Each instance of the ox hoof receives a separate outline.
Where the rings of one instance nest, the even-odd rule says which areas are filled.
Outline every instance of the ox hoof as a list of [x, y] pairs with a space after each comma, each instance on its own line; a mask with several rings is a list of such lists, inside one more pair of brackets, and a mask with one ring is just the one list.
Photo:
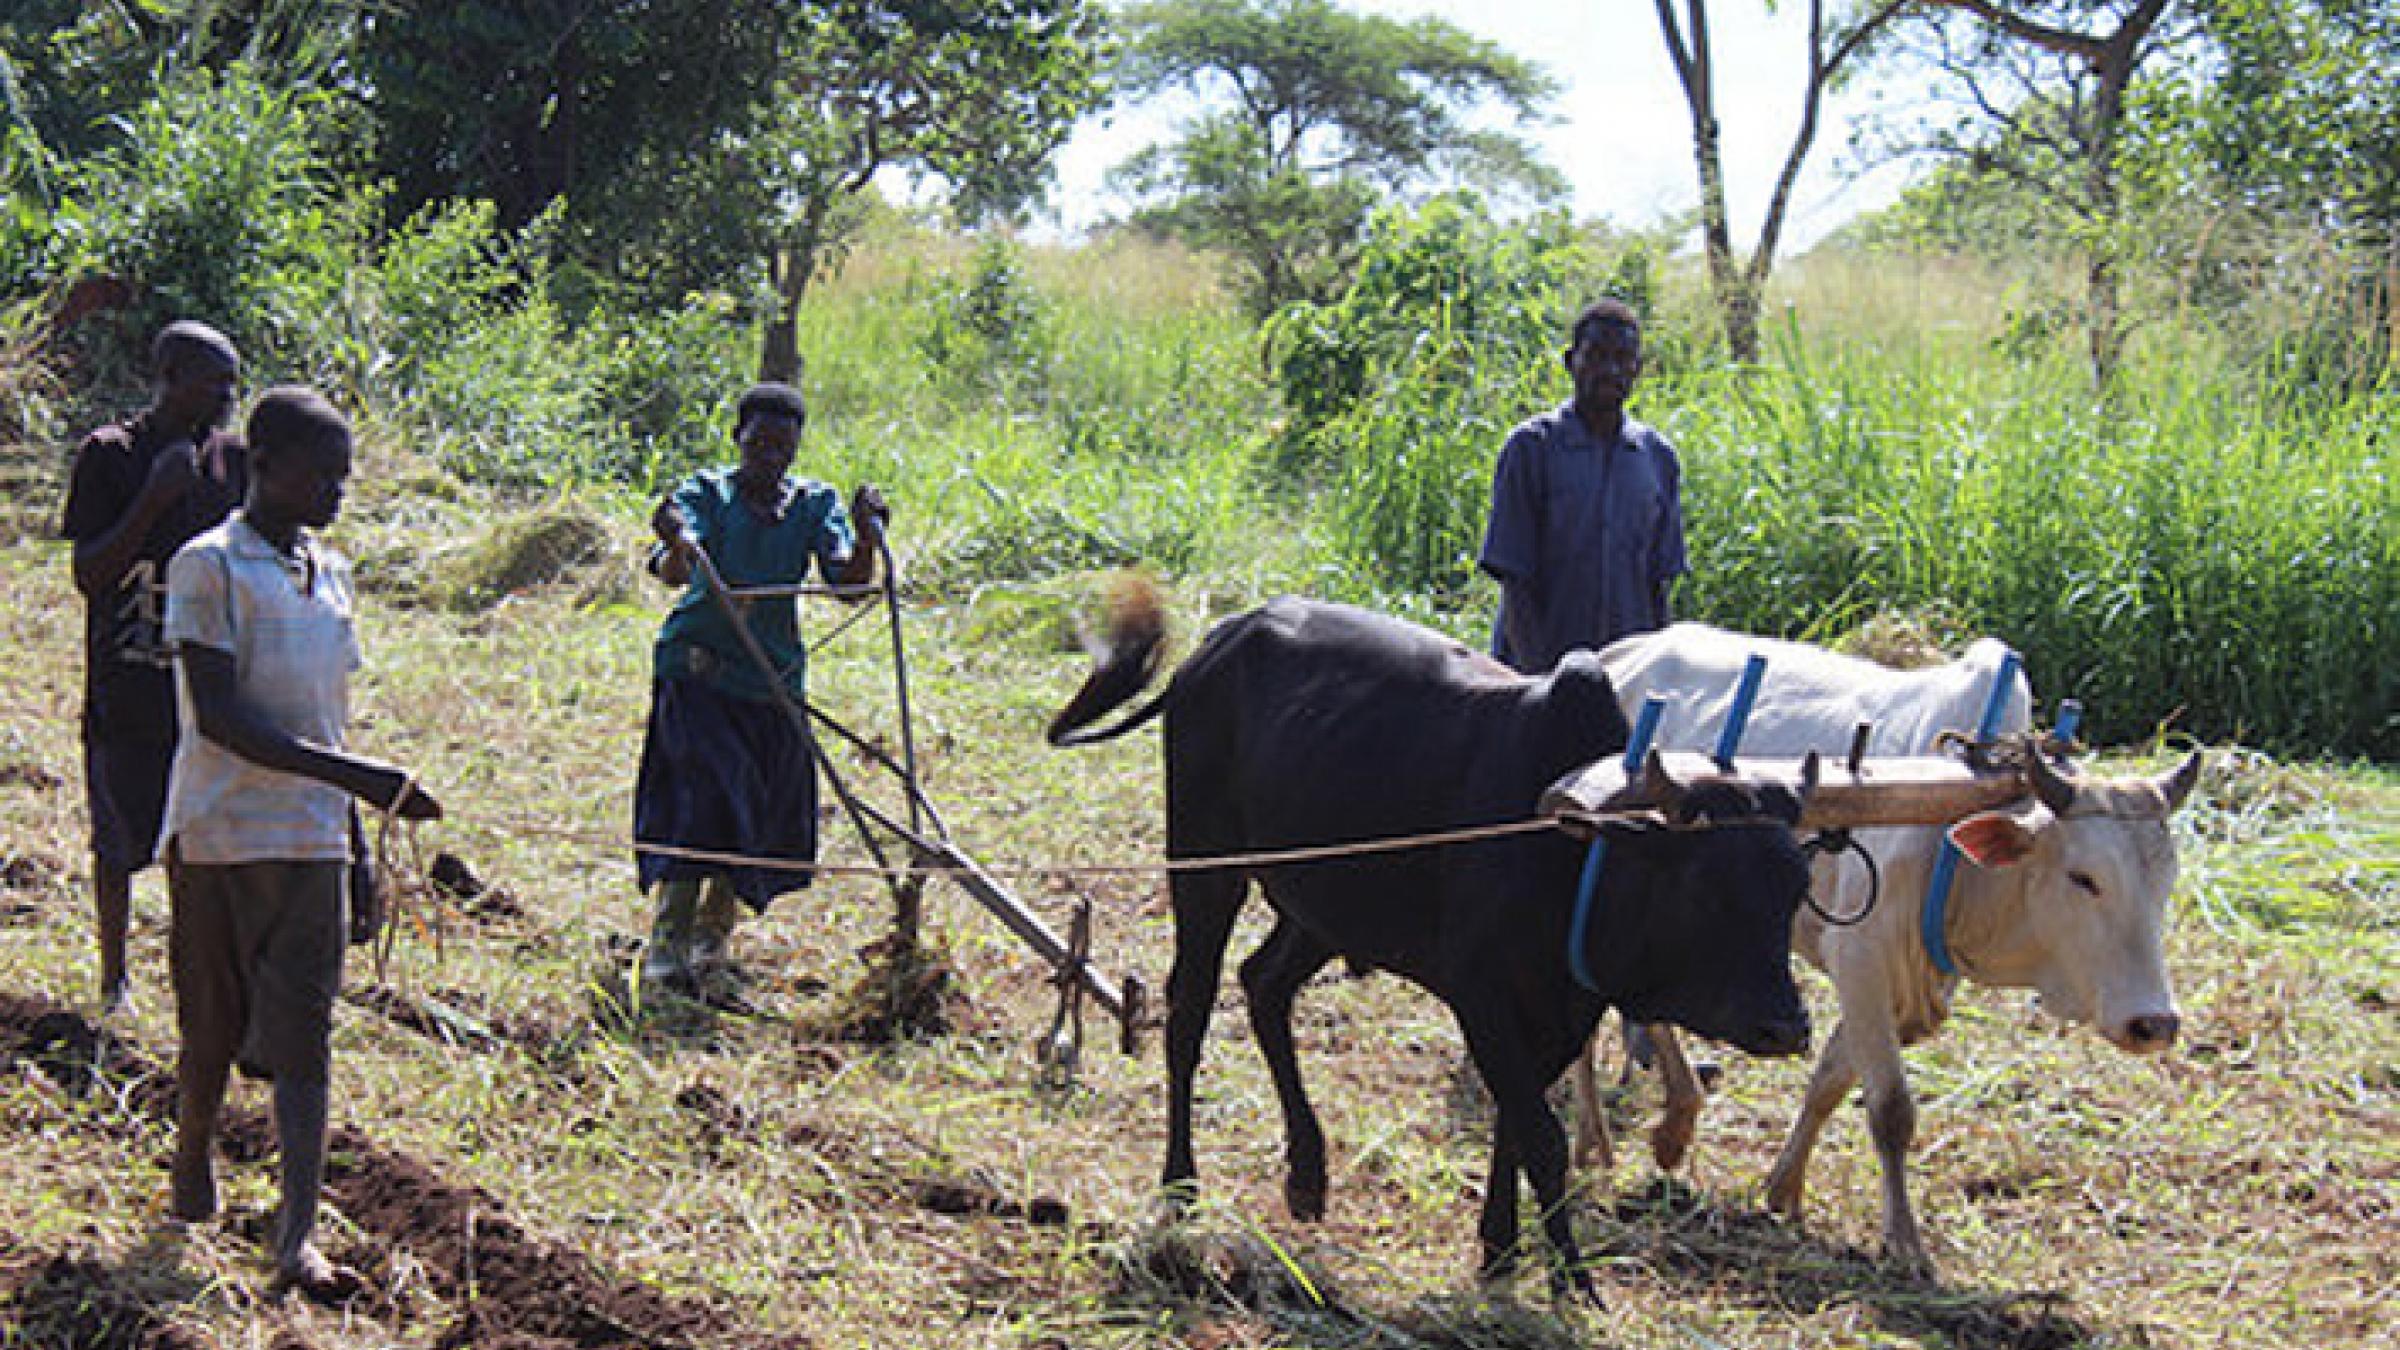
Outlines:
[[1694, 1137], [1696, 1118], [1669, 1116], [1654, 1127], [1650, 1137], [1652, 1155], [1660, 1170], [1670, 1172], [1677, 1170], [1685, 1160]]
[[1766, 1206], [1769, 1212], [1797, 1227], [1802, 1222], [1803, 1188], [1798, 1182], [1787, 1183], [1771, 1177], [1766, 1193]]
[[1522, 1253], [1513, 1242], [1506, 1247], [1496, 1249], [1486, 1244], [1477, 1273], [1478, 1281], [1487, 1286], [1499, 1286], [1511, 1282], [1519, 1272], [1522, 1262]]
[[1938, 1279], [1938, 1273], [1922, 1245], [1895, 1242], [1887, 1238], [1884, 1244], [1883, 1260], [1885, 1265], [1896, 1273], [1916, 1281], [1932, 1283]]
[[1305, 1222], [1318, 1222], [1323, 1219], [1327, 1202], [1327, 1186], [1322, 1182], [1308, 1183], [1290, 1179], [1285, 1185], [1285, 1194], [1288, 1211], [1295, 1220]]

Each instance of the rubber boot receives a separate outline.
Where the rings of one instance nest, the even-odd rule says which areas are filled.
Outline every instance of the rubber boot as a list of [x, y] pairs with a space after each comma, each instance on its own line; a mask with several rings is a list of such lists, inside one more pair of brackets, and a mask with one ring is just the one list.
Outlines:
[[644, 984], [689, 984], [692, 977], [691, 948], [701, 882], [693, 877], [662, 880], [657, 889], [657, 905], [650, 937], [644, 953], [642, 976]]
[[691, 937], [689, 963], [695, 974], [704, 974], [724, 964], [730, 937], [743, 917], [744, 907], [725, 878], [711, 877], [703, 884]]

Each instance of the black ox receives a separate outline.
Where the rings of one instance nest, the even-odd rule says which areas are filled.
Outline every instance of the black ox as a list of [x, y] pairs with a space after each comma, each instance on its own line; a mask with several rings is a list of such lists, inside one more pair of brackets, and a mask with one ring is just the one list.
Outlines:
[[[1668, 1021], [1759, 1055], [1793, 1055], [1806, 1047], [1808, 1019], [1788, 966], [1789, 930], [1809, 874], [1792, 833], [1800, 798], [1789, 790], [1714, 779], [1689, 785], [1664, 819], [1606, 823], [1610, 852], [1585, 954], [1595, 993], [1572, 978], [1566, 946], [1584, 846], [1556, 829], [1342, 858], [1175, 871], [1170, 881], [1176, 944], [1168, 995], [1169, 1134], [1164, 1183], [1187, 1190], [1197, 1176], [1190, 1138], [1194, 1078], [1231, 931], [1253, 879], [1278, 914], [1272, 932], [1240, 968], [1253, 1030], [1279, 1092], [1286, 1130], [1287, 1203], [1297, 1219], [1321, 1218], [1327, 1190], [1324, 1136], [1302, 1085], [1289, 1020], [1299, 988], [1334, 958], [1409, 978], [1450, 1007], [1498, 1111], [1480, 1230], [1485, 1272], [1503, 1274], [1516, 1262], [1519, 1170], [1531, 1181], [1549, 1240], [1573, 1284], [1588, 1289], [1563, 1201], [1568, 1149], [1544, 1091], [1575, 1057], [1608, 1006], [1637, 1022]], [[1091, 677], [1048, 731], [1054, 745], [1108, 740], [1165, 713], [1167, 854], [1174, 861], [1332, 845], [1529, 820], [1545, 787], [1573, 768], [1622, 752], [1629, 733], [1607, 677], [1590, 653], [1573, 653], [1552, 676], [1530, 680], [1428, 629], [1351, 607], [1284, 597], [1217, 626], [1156, 698], [1106, 729], [1089, 724], [1137, 695], [1153, 674], [1164, 626], [1152, 597], [1120, 610]]]

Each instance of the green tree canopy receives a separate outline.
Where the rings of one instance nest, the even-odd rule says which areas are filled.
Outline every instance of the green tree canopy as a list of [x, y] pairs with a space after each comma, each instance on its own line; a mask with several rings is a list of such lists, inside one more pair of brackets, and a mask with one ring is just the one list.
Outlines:
[[969, 216], [1014, 209], [1043, 188], [1049, 156], [1098, 95], [1100, 16], [1089, 0], [827, 0], [802, 6], [774, 0], [485, 0], [455, 5], [416, 0], [369, 24], [361, 64], [382, 125], [380, 154], [398, 216], [445, 197], [483, 197], [497, 203], [501, 226], [514, 229], [561, 201], [569, 258], [602, 284], [669, 301], [693, 290], [774, 291], [762, 367], [783, 378], [797, 370], [792, 338], [799, 304], [813, 275], [838, 252], [857, 214], [845, 206], [887, 167], [939, 178]]
[[[1909, 58], [1940, 72], [1953, 114], [1926, 118], [1894, 140], [1942, 154], [1938, 169], [1858, 234], [2011, 258], [2084, 260], [2105, 305], [2085, 315], [2098, 359], [2114, 351], [2120, 329], [2145, 312], [2217, 313], [2266, 342], [2279, 322], [2319, 327], [2353, 375], [2389, 360], [2392, 248], [2400, 212], [2400, 87], [2388, 76], [2400, 58], [2400, 10], [2364, 0], [2055, 0], [2045, 5], [1939, 7], [1912, 28]], [[2116, 23], [2112, 44], [2078, 37], [2063, 25], [2096, 19]], [[2112, 97], [2104, 85], [2113, 70], [2124, 86]], [[2128, 318], [2114, 319], [2119, 286]]]
[[1087, 0], [915, 0], [833, 0], [812, 7], [799, 21], [776, 88], [780, 118], [759, 145], [772, 197], [767, 251], [779, 306], [765, 333], [760, 372], [767, 378], [790, 378], [797, 372], [796, 319], [805, 291], [819, 267], [842, 248], [855, 215], [843, 210], [885, 167], [929, 174], [948, 184], [954, 206], [970, 217], [1012, 213], [1044, 189], [1051, 154], [1101, 95], [1102, 17]]
[[1292, 300], [1329, 297], [1347, 278], [1369, 208], [1380, 195], [1425, 192], [1461, 185], [1548, 202], [1564, 192], [1563, 179], [1515, 135], [1478, 124], [1477, 113], [1496, 105], [1519, 121], [1539, 116], [1557, 86], [1540, 68], [1436, 18], [1404, 22], [1341, 10], [1327, 0], [1145, 0], [1123, 14], [1127, 45], [1118, 73], [1121, 96], [1131, 100], [1181, 90], [1203, 105], [1171, 143], [1153, 147], [1121, 167], [1118, 178], [1144, 197], [1141, 223], [1235, 256], [1246, 301], [1261, 314]]
[[377, 121], [376, 171], [393, 185], [387, 208], [396, 221], [444, 199], [493, 201], [501, 229], [517, 231], [563, 199], [562, 244], [575, 262], [601, 277], [669, 298], [755, 265], [759, 250], [744, 216], [764, 209], [761, 191], [745, 185], [741, 148], [771, 121], [777, 61], [794, 8], [763, 0], [478, 0], [456, 4], [402, 0], [367, 21], [358, 56], [360, 82]]

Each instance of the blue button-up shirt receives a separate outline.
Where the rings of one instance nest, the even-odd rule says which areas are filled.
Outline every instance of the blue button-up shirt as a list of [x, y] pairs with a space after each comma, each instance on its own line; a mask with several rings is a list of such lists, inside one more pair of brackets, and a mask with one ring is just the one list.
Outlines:
[[1548, 672], [1569, 649], [1602, 647], [1620, 637], [1666, 625], [1669, 584], [1687, 570], [1680, 492], [1680, 464], [1672, 445], [1654, 429], [1627, 417], [1614, 444], [1603, 445], [1576, 415], [1571, 403], [1523, 422], [1508, 436], [1495, 471], [1492, 510], [1480, 558], [1482, 568], [1502, 583], [1502, 601], [1493, 641], [1494, 656], [1529, 675]]

